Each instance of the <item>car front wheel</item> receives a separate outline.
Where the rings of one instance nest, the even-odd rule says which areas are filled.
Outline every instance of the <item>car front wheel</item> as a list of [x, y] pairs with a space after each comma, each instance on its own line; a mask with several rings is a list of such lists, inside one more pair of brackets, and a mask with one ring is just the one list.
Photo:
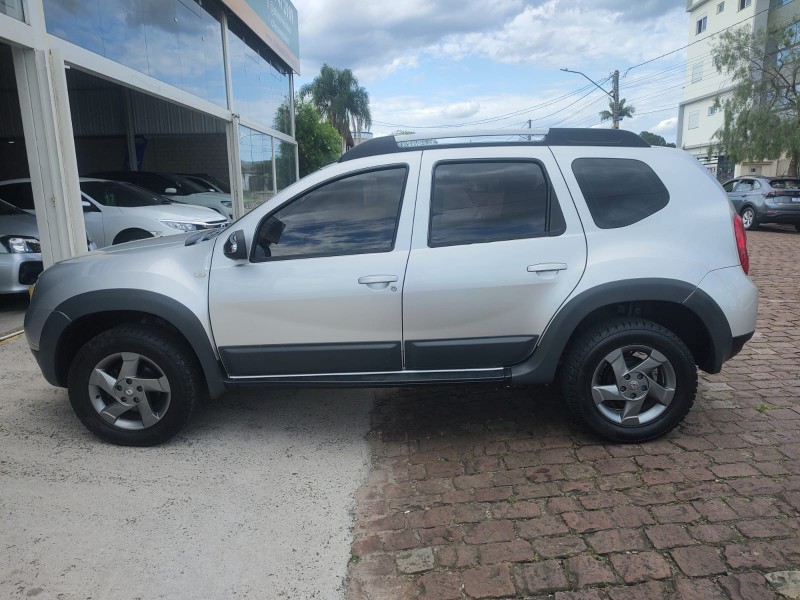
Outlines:
[[176, 434], [188, 420], [197, 402], [204, 392], [203, 379], [194, 355], [184, 342], [174, 335], [142, 325], [122, 325], [101, 333], [84, 345], [78, 352], [70, 368], [68, 385], [71, 404], [76, 414], [88, 429], [103, 439], [115, 444], [134, 446], [150, 446], [164, 442]]
[[692, 355], [682, 340], [669, 330], [655, 323], [642, 319], [626, 319], [606, 322], [589, 331], [574, 344], [568, 354], [563, 369], [563, 394], [572, 412], [598, 434], [615, 441], [633, 443], [651, 440], [667, 434], [681, 422], [692, 406], [697, 391], [697, 370]]

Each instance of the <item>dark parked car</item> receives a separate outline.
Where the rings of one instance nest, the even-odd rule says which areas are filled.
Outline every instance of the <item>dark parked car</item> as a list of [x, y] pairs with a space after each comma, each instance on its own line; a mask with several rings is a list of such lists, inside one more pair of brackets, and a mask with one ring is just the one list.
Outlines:
[[725, 183], [723, 187], [732, 201], [737, 212], [741, 215], [745, 228], [749, 230], [755, 229], [761, 224], [768, 223], [791, 224], [800, 232], [800, 179], [788, 177], [747, 176], [734, 179]]

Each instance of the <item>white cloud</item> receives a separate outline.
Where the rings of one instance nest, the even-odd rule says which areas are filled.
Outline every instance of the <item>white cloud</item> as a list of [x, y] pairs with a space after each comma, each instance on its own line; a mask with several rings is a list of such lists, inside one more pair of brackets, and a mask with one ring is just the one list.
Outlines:
[[481, 107], [479, 103], [474, 101], [451, 104], [442, 109], [441, 113], [442, 117], [449, 119], [463, 119], [471, 117], [477, 114]]
[[674, 133], [676, 129], [678, 121], [678, 117], [670, 117], [672, 118], [665, 119], [659, 122], [656, 126], [652, 127], [651, 132], [661, 134], [665, 133]]
[[366, 81], [405, 68], [416, 68], [419, 64], [418, 57], [428, 54], [458, 60], [472, 55], [506, 63], [523, 63], [548, 67], [615, 61], [631, 63], [670, 50], [686, 42], [663, 34], [669, 31], [685, 31], [685, 7], [673, 0], [534, 0], [443, 0], [435, 2], [424, 0], [374, 0], [370, 2], [349, 0], [296, 0], [299, 16], [303, 71], [308, 77], [316, 73], [323, 61], [340, 68], [349, 67]]

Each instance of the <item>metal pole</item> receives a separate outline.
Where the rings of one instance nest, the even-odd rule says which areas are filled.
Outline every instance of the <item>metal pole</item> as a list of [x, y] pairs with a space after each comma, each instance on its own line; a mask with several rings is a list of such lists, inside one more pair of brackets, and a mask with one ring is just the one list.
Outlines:
[[620, 116], [619, 113], [619, 70], [615, 70], [612, 76], [613, 78], [613, 95], [612, 100], [613, 104], [612, 108], [613, 122], [613, 129], [619, 129]]

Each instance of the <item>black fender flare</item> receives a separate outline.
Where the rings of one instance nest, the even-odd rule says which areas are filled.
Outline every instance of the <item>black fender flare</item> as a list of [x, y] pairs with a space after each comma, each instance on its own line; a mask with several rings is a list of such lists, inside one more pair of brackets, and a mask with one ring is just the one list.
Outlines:
[[[225, 392], [223, 367], [215, 355], [213, 344], [199, 319], [189, 308], [172, 298], [152, 291], [133, 289], [109, 289], [87, 292], [70, 298], [59, 305], [46, 321], [41, 334], [39, 364], [48, 366], [44, 376], [53, 384], [59, 379], [55, 373], [60, 343], [64, 333], [73, 322], [83, 317], [104, 312], [127, 311], [149, 314], [162, 319], [176, 328], [187, 341], [197, 356], [207, 383], [210, 397], [215, 399]], [[65, 385], [65, 382], [57, 381], [57, 385]]]
[[640, 278], [606, 283], [582, 292], [563, 305], [549, 324], [531, 356], [523, 362], [511, 368], [512, 383], [532, 384], [553, 383], [559, 362], [569, 340], [581, 322], [595, 310], [609, 305], [648, 301], [665, 301], [683, 305], [697, 315], [707, 329], [711, 342], [711, 357], [704, 369], [712, 373], [718, 373], [724, 361], [730, 357], [733, 351], [733, 340], [730, 326], [722, 310], [707, 293], [695, 286], [684, 281], [662, 278]]

